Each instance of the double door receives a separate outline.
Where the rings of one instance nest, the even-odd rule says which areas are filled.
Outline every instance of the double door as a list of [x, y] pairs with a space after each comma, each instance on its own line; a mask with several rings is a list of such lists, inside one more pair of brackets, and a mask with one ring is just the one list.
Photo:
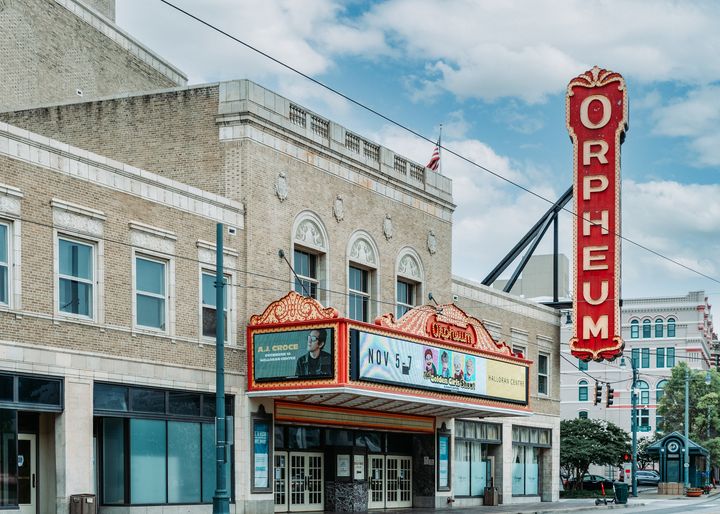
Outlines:
[[368, 509], [374, 509], [412, 507], [412, 458], [404, 456], [387, 456], [370, 454], [369, 458], [368, 497]]
[[323, 454], [306, 452], [274, 452], [274, 484], [275, 512], [324, 511], [324, 493]]

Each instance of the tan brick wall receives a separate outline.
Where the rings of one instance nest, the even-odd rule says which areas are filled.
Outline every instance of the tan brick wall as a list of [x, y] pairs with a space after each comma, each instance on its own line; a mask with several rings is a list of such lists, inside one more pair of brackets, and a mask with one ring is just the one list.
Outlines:
[[[483, 321], [488, 321], [501, 326], [501, 334], [499, 338], [512, 347], [512, 329], [527, 333], [527, 343], [522, 345], [527, 348], [527, 358], [533, 362], [530, 371], [530, 406], [533, 412], [557, 416], [560, 412], [560, 327], [558, 321], [551, 321], [557, 314], [550, 309], [502, 292], [490, 290], [484, 286], [474, 285], [470, 282], [455, 279], [454, 290], [458, 296], [457, 305], [471, 315]], [[539, 351], [549, 355], [549, 392], [547, 396], [538, 394], [538, 384], [537, 363]], [[484, 297], [491, 297], [492, 301], [481, 301], [469, 294], [464, 294], [475, 289]]]
[[0, 120], [111, 158], [197, 187], [203, 190], [225, 195], [226, 182], [222, 175], [223, 156], [219, 149], [218, 132], [214, 118], [217, 111], [218, 86], [183, 89], [173, 92], [51, 107], [0, 114]]
[[[25, 197], [21, 200], [22, 256], [22, 311], [0, 311], [0, 331], [3, 339], [120, 357], [210, 369], [214, 368], [215, 350], [212, 344], [199, 344], [199, 269], [197, 240], [215, 240], [215, 222], [131, 195], [120, 193], [104, 187], [0, 156], [0, 175], [4, 184], [20, 189]], [[102, 211], [105, 215], [103, 240], [104, 248], [104, 296], [101, 300], [106, 321], [98, 323], [70, 321], [54, 315], [53, 299], [56, 289], [53, 267], [54, 242], [52, 198]], [[176, 233], [175, 253], [176, 329], [173, 335], [152, 335], [132, 330], [132, 255], [133, 245], [130, 239], [130, 220]], [[244, 340], [240, 332], [238, 348], [228, 348], [227, 365], [229, 371], [245, 371]], [[74, 235], [72, 231], [60, 230], [64, 234]]]
[[[150, 66], [90, 25], [52, 0], [11, 0], [0, 3], [0, 61], [2, 68], [0, 75], [0, 111], [78, 100], [76, 90], [81, 90], [85, 98], [95, 98], [136, 91], [143, 91], [173, 87], [180, 85]], [[111, 0], [95, 0], [94, 5], [107, 17], [110, 13]]]

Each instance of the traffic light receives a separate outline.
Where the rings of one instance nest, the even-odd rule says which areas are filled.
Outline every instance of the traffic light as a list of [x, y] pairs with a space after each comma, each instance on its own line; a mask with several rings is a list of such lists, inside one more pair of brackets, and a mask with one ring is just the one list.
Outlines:
[[602, 387], [601, 383], [596, 381], [595, 386], [595, 392], [594, 405], [597, 405], [601, 403], [602, 399]]
[[631, 456], [629, 453], [625, 452], [622, 458], [623, 462], [630, 462], [631, 460]]
[[614, 389], [610, 386], [609, 382], [607, 385], [606, 383], [606, 406], [608, 407], [612, 405], [613, 404], [614, 394]]

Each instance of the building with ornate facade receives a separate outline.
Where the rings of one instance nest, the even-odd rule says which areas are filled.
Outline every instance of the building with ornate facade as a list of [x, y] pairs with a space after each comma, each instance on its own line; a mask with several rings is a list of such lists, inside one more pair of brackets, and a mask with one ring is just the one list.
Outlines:
[[[3, 440], [0, 503], [29, 512], [66, 512], [72, 494], [95, 493], [100, 512], [209, 512], [214, 489], [215, 321], [219, 315], [214, 293], [217, 223], [224, 223], [227, 412], [231, 415], [230, 480], [231, 512], [334, 511], [483, 504], [486, 486], [496, 486], [501, 503], [557, 500], [559, 467], [559, 317], [555, 311], [451, 275], [452, 181], [292, 101], [247, 80], [187, 87], [176, 72], [113, 25], [113, 3], [88, 4], [75, 0], [6, 1], [0, 19], [12, 31], [23, 14], [45, 9], [82, 46], [83, 62], [96, 76], [94, 93], [66, 97], [15, 94], [0, 116], [0, 383]], [[139, 82], [113, 84], [111, 66], [126, 66]], [[63, 89], [74, 67], [47, 74], [45, 84]], [[424, 305], [431, 292], [441, 305]]]

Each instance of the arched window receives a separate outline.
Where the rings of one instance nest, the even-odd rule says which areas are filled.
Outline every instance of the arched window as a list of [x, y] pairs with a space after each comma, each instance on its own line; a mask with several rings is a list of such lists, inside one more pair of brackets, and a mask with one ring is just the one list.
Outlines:
[[659, 404], [664, 394], [664, 389], [668, 382], [668, 380], [662, 380], [657, 383], [656, 388], [656, 403]]
[[676, 337], [676, 322], [675, 318], [672, 318], [672, 317], [667, 319], [667, 337]]
[[578, 418], [581, 419], [588, 419], [588, 412], [586, 411], [579, 411]]
[[642, 380], [636, 381], [636, 387], [639, 392], [639, 400], [641, 405], [649, 405], [650, 401], [649, 400], [649, 387], [648, 383]]
[[347, 251], [348, 267], [348, 317], [358, 321], [370, 322], [376, 314], [375, 304], [377, 297], [377, 270], [379, 266], [379, 254], [376, 244], [370, 235], [363, 231], [356, 231], [350, 238]]
[[650, 319], [647, 319], [643, 320], [643, 332], [642, 337], [645, 338], [651, 338], [651, 321]]
[[631, 338], [635, 339], [640, 337], [639, 336], [639, 321], [636, 319], [631, 321], [631, 326], [630, 324], [631, 332]]
[[664, 337], [664, 326], [663, 321], [660, 317], [655, 320], [655, 336], [656, 338], [660, 338]]
[[291, 276], [294, 283], [293, 289], [299, 294], [316, 299], [325, 304], [327, 299], [325, 292], [327, 288], [328, 278], [327, 254], [328, 248], [328, 236], [322, 221], [314, 212], [304, 211], [297, 216], [293, 226], [292, 237], [293, 267], [297, 276]]
[[588, 401], [588, 382], [585, 380], [580, 380], [579, 382], [578, 395], [578, 400], [581, 401]]
[[421, 260], [417, 252], [411, 248], [405, 248], [398, 254], [398, 258], [396, 264], [396, 318], [400, 318], [408, 311], [415, 306], [421, 304], [423, 296], [422, 291], [424, 273]]

